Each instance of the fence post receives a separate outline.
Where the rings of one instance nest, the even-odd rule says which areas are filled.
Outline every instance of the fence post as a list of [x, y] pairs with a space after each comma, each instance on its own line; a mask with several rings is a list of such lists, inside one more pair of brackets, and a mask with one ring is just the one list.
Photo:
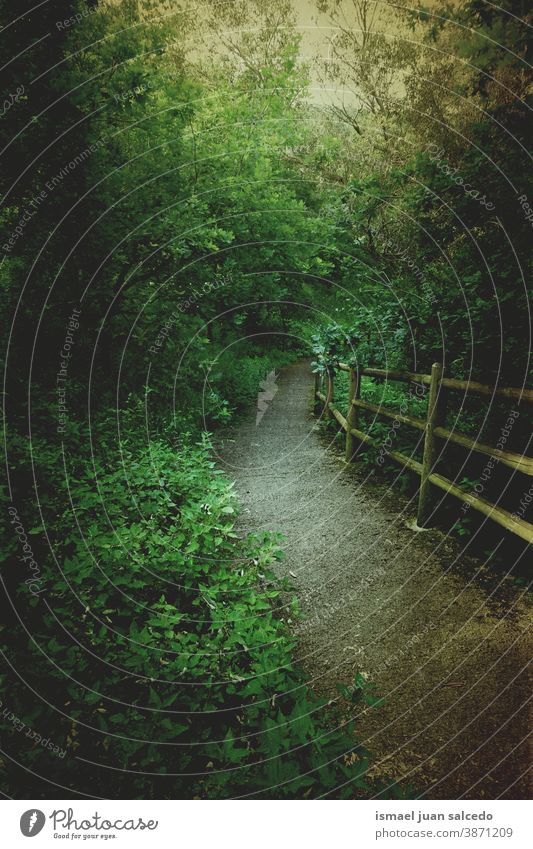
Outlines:
[[358, 420], [358, 409], [352, 402], [360, 397], [361, 382], [359, 369], [350, 368], [349, 379], [347, 422], [345, 457], [346, 462], [352, 462], [355, 451], [355, 438], [351, 432], [351, 428], [357, 428]]
[[442, 402], [441, 380], [442, 376], [442, 365], [434, 362], [431, 372], [431, 379], [429, 391], [428, 405], [423, 454], [422, 467], [418, 504], [417, 525], [424, 528], [427, 524], [431, 509], [429, 476], [433, 471], [436, 455], [436, 439], [433, 431], [439, 425], [443, 407]]
[[316, 416], [318, 411], [319, 399], [317, 398], [317, 394], [320, 390], [321, 381], [321, 377], [320, 372], [316, 371], [314, 377], [314, 390], [313, 405], [313, 409]]
[[334, 371], [332, 367], [328, 365], [327, 370], [326, 397], [325, 410], [325, 419], [329, 420], [333, 418], [333, 415], [328, 405], [334, 401]]

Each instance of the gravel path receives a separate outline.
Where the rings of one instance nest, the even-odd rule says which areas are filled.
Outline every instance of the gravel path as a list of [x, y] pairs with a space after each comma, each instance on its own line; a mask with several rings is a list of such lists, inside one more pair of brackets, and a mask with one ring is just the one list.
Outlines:
[[293, 626], [299, 643], [298, 657], [315, 691], [329, 698], [338, 698], [337, 683], [351, 683], [356, 672], [363, 672], [386, 700], [385, 706], [365, 711], [353, 707], [358, 734], [375, 756], [374, 775], [391, 775], [413, 784], [424, 798], [531, 798], [531, 786], [525, 771], [532, 760], [526, 739], [530, 727], [531, 683], [525, 668], [532, 655], [531, 619], [525, 598], [514, 584], [462, 555], [457, 543], [438, 531], [415, 533], [405, 526], [414, 515], [414, 505], [357, 463], [347, 468], [340, 451], [321, 437], [312, 414], [312, 377], [308, 362], [285, 368], [277, 380], [278, 390], [257, 425], [255, 407], [244, 422], [221, 438], [219, 463], [235, 484], [243, 506], [241, 530], [279, 530], [285, 535], [287, 558], [280, 567], [285, 575], [290, 572], [305, 618]]

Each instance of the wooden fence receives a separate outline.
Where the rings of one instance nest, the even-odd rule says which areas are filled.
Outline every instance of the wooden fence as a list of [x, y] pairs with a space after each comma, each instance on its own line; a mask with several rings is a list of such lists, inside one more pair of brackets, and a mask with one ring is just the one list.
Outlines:
[[[328, 368], [325, 377], [325, 393], [321, 391], [323, 376], [317, 373], [315, 377], [315, 398], [323, 403], [326, 416], [333, 416], [346, 433], [346, 461], [351, 462], [356, 452], [358, 442], [368, 444], [381, 451], [403, 467], [420, 476], [417, 521], [418, 527], [427, 527], [431, 516], [430, 485], [456, 497], [529, 543], [533, 543], [533, 525], [476, 494], [465, 492], [451, 480], [434, 471], [437, 456], [439, 439], [494, 458], [499, 462], [526, 475], [533, 476], [533, 458], [487, 445], [444, 426], [445, 397], [450, 389], [495, 398], [506, 398], [522, 402], [533, 402], [533, 389], [498, 388], [471, 381], [458, 380], [444, 377], [441, 364], [435, 362], [430, 374], [423, 374], [373, 368], [353, 368], [339, 362], [335, 367], [350, 374], [346, 417], [334, 405], [334, 368]], [[425, 420], [361, 400], [361, 379], [362, 375], [429, 386], [427, 416]], [[358, 427], [358, 410], [364, 410], [408, 425], [424, 433], [423, 458], [421, 463], [376, 441]]]

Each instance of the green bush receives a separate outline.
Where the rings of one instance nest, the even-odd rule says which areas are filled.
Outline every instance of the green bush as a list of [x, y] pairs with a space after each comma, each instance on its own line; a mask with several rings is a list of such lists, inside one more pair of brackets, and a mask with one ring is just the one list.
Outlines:
[[264, 350], [256, 350], [238, 357], [233, 353], [221, 357], [213, 369], [213, 379], [229, 405], [235, 411], [241, 411], [256, 400], [262, 387], [262, 383], [272, 371], [278, 373], [281, 368], [294, 360], [296, 356], [294, 351]]
[[[20, 748], [19, 759], [23, 766], [72, 792], [91, 793], [97, 780], [99, 793], [107, 796], [220, 797], [254, 794], [283, 798], [334, 792], [337, 785], [348, 782], [338, 795], [351, 796], [366, 789], [367, 752], [358, 745], [350, 725], [338, 729], [324, 702], [313, 696], [291, 658], [293, 643], [282, 618], [274, 613], [288, 589], [272, 575], [272, 566], [282, 555], [277, 537], [269, 533], [240, 539], [233, 526], [237, 505], [231, 486], [215, 467], [206, 441], [177, 449], [158, 441], [143, 450], [124, 449], [120, 461], [114, 452], [103, 450], [94, 465], [88, 461], [71, 483], [72, 505], [46, 530], [54, 539], [56, 562], [47, 560], [42, 594], [28, 597], [27, 589], [21, 590], [20, 603], [32, 618], [34, 641], [3, 639], [10, 662], [24, 670], [25, 684], [6, 671], [3, 682], [12, 712], [67, 752], [61, 759], [36, 743], [27, 750], [14, 727], [9, 749]], [[25, 780], [35, 798], [61, 794], [54, 786], [27, 776]], [[289, 616], [297, 616], [296, 602], [288, 602]]]

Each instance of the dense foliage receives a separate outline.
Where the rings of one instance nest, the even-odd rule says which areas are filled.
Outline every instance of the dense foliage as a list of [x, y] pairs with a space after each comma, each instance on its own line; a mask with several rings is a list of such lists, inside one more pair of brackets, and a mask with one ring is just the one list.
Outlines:
[[[293, 662], [289, 618], [299, 615], [289, 589], [271, 571], [282, 553], [275, 533], [241, 538], [233, 525], [238, 507], [229, 482], [217, 471], [206, 434], [233, 420], [255, 397], [265, 375], [320, 345], [325, 356], [349, 352], [356, 362], [418, 368], [441, 358], [450, 372], [519, 385], [530, 378], [528, 275], [533, 182], [526, 165], [531, 93], [525, 70], [531, 56], [530, 11], [516, 0], [497, 6], [469, 0], [454, 11], [383, 9], [400, 35], [392, 52], [379, 17], [368, 18], [368, 0], [353, 0], [363, 38], [341, 24], [325, 73], [357, 94], [353, 100], [320, 110], [309, 100], [309, 69], [300, 57], [300, 39], [289, 0], [225, 2], [193, 8], [159, 0], [56, 0], [46, 4], [0, 0], [6, 97], [0, 116], [3, 331], [5, 335], [6, 547], [3, 577], [7, 598], [2, 630], [2, 710], [8, 732], [6, 793], [47, 798], [73, 793], [108, 796], [348, 796], [382, 792], [364, 778], [370, 758], [347, 725], [310, 691]], [[319, 13], [339, 25], [339, 2], [318, 2]], [[373, 704], [360, 679], [344, 695]], [[515, 45], [513, 53], [492, 49], [499, 41]]]
[[[323, 703], [311, 694], [291, 659], [292, 642], [284, 621], [299, 614], [271, 572], [272, 563], [281, 556], [278, 540], [271, 533], [239, 539], [232, 524], [237, 507], [231, 486], [215, 468], [207, 444], [171, 447], [155, 440], [143, 451], [126, 438], [122, 446], [122, 464], [116, 467], [116, 453], [101, 432], [104, 447], [95, 466], [89, 461], [69, 470], [73, 505], [48, 526], [56, 564], [41, 560], [35, 538], [43, 528], [26, 529], [42, 571], [31, 586], [24, 585], [16, 601], [24, 611], [24, 627], [34, 636], [24, 654], [24, 684], [37, 695], [29, 710], [21, 703], [15, 668], [2, 678], [9, 745], [20, 754], [20, 769], [31, 769], [39, 779], [15, 771], [5, 790], [17, 794], [19, 780], [31, 795], [59, 795], [62, 789], [86, 795], [127, 796], [173, 797], [262, 794], [287, 797], [330, 791], [347, 781], [343, 796], [366, 788], [367, 753], [357, 744], [346, 724], [323, 726]], [[53, 757], [38, 741], [25, 752], [21, 732], [32, 729], [61, 747], [62, 757]], [[37, 455], [47, 472], [54, 468], [53, 458], [37, 445]], [[20, 538], [19, 515], [11, 511], [11, 524]]]

